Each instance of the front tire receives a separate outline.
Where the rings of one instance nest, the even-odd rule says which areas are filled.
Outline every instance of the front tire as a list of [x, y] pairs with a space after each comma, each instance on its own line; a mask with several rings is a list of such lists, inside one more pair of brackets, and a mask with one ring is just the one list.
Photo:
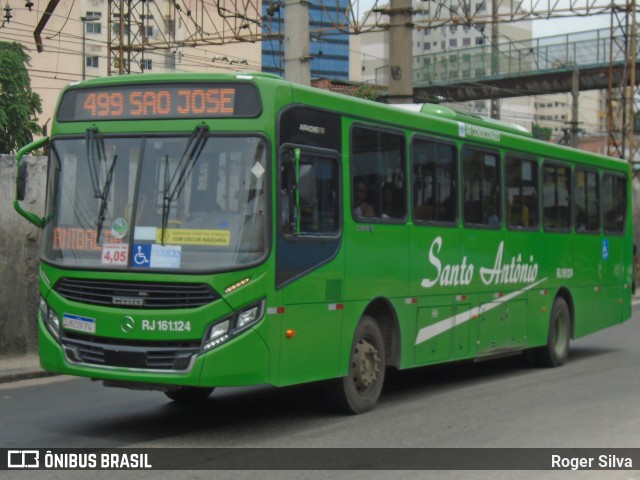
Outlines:
[[532, 351], [532, 359], [536, 365], [548, 368], [560, 367], [565, 363], [569, 355], [569, 351], [571, 332], [571, 314], [568, 306], [566, 302], [563, 298], [559, 297], [555, 299], [551, 312], [547, 344]]
[[177, 403], [192, 403], [204, 401], [208, 398], [214, 389], [215, 388], [199, 387], [179, 387], [175, 389], [168, 390], [164, 392], [167, 397]]
[[348, 414], [359, 414], [372, 410], [376, 405], [382, 390], [385, 374], [386, 359], [385, 354], [384, 339], [378, 323], [371, 316], [363, 316], [356, 329], [353, 340], [350, 354], [348, 375], [333, 382], [332, 397], [339, 411]]

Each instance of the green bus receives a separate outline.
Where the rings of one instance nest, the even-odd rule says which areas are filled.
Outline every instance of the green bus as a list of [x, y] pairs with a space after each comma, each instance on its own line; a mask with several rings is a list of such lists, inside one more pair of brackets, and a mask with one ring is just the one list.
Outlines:
[[[474, 361], [525, 352], [539, 365], [557, 367], [567, 360], [570, 340], [625, 321], [631, 314], [633, 244], [629, 167], [626, 162], [535, 140], [522, 128], [435, 105], [385, 105], [294, 84], [270, 74], [150, 74], [96, 79], [69, 85], [61, 93], [49, 136], [19, 150], [15, 209], [44, 231], [40, 270], [39, 353], [44, 370], [102, 380], [106, 385], [159, 390], [175, 401], [206, 399], [215, 386], [281, 385], [324, 381], [339, 409], [352, 414], [371, 410], [379, 399], [387, 367], [402, 369], [465, 360]], [[41, 215], [22, 208], [26, 180], [24, 154], [45, 147], [48, 154], [46, 206]]]

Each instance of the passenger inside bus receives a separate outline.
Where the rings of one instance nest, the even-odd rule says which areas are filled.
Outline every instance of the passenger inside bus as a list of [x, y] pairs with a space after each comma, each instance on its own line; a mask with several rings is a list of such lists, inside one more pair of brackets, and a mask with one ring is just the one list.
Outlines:
[[377, 216], [374, 209], [368, 202], [368, 192], [366, 184], [362, 181], [356, 181], [354, 188], [354, 214], [359, 217], [372, 217]]
[[398, 201], [397, 189], [392, 183], [388, 182], [382, 186], [381, 209], [382, 218], [404, 218], [404, 212], [402, 207]]

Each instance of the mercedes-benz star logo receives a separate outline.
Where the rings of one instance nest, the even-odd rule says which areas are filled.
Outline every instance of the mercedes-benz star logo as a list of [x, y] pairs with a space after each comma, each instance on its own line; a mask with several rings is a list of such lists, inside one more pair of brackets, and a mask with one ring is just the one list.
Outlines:
[[121, 323], [120, 327], [123, 332], [126, 333], [132, 332], [135, 326], [135, 322], [134, 319], [130, 316], [125, 316]]

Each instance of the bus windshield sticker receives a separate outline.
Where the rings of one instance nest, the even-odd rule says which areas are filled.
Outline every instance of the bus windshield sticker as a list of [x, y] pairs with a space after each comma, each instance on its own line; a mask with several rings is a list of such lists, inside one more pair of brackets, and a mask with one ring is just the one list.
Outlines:
[[132, 267], [150, 267], [151, 249], [151, 244], [135, 244], [133, 250], [131, 257], [131, 263]]
[[[52, 248], [57, 250], [96, 251], [101, 251], [102, 247], [96, 243], [96, 229], [89, 228], [67, 227], [55, 227], [52, 239]], [[103, 233], [102, 238], [105, 244], [118, 243], [122, 243], [122, 239], [114, 236], [111, 229]]]
[[259, 179], [263, 176], [265, 172], [265, 168], [263, 167], [261, 163], [257, 162], [254, 166], [251, 170], [251, 171], [256, 178]]
[[175, 269], [180, 268], [181, 262], [181, 247], [173, 245], [162, 245], [155, 244], [151, 245], [150, 268], [173, 268]]
[[155, 241], [157, 237], [157, 227], [136, 226], [134, 230], [134, 239], [140, 241]]
[[122, 243], [105, 243], [102, 249], [101, 260], [101, 264], [106, 265], [127, 266], [129, 248], [128, 244]]
[[114, 238], [119, 239], [123, 239], [127, 235], [128, 231], [128, 221], [123, 218], [118, 218], [113, 221], [111, 227], [111, 231]]
[[[230, 246], [231, 234], [230, 230], [198, 229], [167, 229], [164, 234], [164, 240], [168, 243], [180, 245], [200, 245], [223, 246]], [[159, 230], [156, 236], [156, 242], [161, 243], [160, 237], [162, 236]]]
[[63, 328], [70, 330], [74, 330], [92, 334], [96, 332], [96, 320], [92, 318], [85, 317], [64, 313], [63, 316]]

